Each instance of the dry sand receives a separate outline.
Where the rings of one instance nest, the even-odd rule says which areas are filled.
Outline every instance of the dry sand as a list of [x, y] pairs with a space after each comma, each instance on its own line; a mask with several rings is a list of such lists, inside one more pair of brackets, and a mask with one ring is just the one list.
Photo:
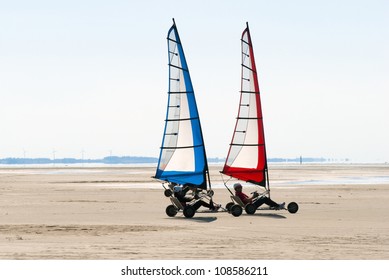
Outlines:
[[[272, 189], [272, 198], [278, 202], [298, 201], [301, 210], [296, 214], [291, 214], [286, 211], [264, 211], [251, 215], [244, 214], [236, 218], [227, 213], [197, 213], [193, 219], [186, 219], [180, 213], [174, 218], [167, 217], [164, 211], [170, 200], [164, 196], [161, 184], [150, 178], [154, 173], [154, 167], [59, 168], [0, 168], [0, 259], [276, 259], [280, 260], [289, 259], [389, 259], [389, 165], [272, 165], [269, 172]], [[228, 193], [222, 184], [218, 166], [212, 166], [211, 171], [216, 201], [224, 205], [230, 201]]]

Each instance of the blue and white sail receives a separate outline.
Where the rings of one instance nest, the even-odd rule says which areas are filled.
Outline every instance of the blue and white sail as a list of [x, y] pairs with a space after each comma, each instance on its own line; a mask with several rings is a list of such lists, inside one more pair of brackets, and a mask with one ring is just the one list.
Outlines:
[[205, 149], [200, 122], [196, 101], [187, 63], [185, 58], [183, 49], [174, 19], [173, 24], [168, 33], [167, 40], [168, 44], [169, 74], [169, 81], [168, 104], [161, 150], [157, 168], [155, 178], [168, 182], [191, 185], [202, 189], [206, 189], [209, 183], [208, 168]]

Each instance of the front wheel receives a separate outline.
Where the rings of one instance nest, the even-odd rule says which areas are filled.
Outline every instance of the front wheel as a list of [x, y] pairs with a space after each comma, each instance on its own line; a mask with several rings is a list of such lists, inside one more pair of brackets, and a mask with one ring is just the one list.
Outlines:
[[234, 202], [230, 202], [226, 204], [226, 208], [229, 213], [231, 210], [231, 208], [234, 204]]
[[173, 205], [169, 205], [168, 207], [167, 205], [166, 211], [165, 211], [168, 216], [170, 217], [174, 217], [177, 213], [178, 212], [175, 206]]
[[242, 211], [242, 207], [236, 204], [232, 206], [231, 209], [231, 214], [235, 217], [237, 217], [241, 215], [243, 210]]
[[288, 204], [287, 208], [289, 212], [293, 214], [297, 212], [299, 208], [298, 204], [296, 202], [292, 202]]
[[172, 191], [169, 189], [165, 189], [164, 194], [166, 197], [170, 197], [172, 195]]
[[192, 218], [195, 214], [195, 208], [194, 210], [193, 206], [186, 206], [183, 211], [184, 216], [187, 218]]

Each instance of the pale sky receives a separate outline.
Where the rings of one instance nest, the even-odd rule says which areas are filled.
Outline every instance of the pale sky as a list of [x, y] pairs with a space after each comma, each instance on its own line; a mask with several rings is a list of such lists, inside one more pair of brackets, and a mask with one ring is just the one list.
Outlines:
[[360, 162], [389, 162], [389, 1], [334, 1], [243, 0], [237, 1], [114, 1], [78, 0], [54, 1], [0, 0], [0, 157], [52, 157], [54, 151], [57, 158], [69, 157], [86, 158], [100, 158], [108, 155], [159, 156], [167, 102], [168, 76], [166, 37], [174, 16], [180, 34], [194, 86], [208, 157], [226, 157], [237, 115], [240, 85], [240, 38], [247, 20], [250, 26], [260, 83], [268, 157], [300, 157], [348, 158]]

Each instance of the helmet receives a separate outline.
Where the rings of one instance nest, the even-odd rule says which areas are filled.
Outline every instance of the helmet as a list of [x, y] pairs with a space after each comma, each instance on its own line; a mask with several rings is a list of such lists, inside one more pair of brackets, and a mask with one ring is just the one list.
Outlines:
[[239, 183], [235, 183], [233, 186], [235, 190], [239, 187], [241, 187], [243, 186]]

